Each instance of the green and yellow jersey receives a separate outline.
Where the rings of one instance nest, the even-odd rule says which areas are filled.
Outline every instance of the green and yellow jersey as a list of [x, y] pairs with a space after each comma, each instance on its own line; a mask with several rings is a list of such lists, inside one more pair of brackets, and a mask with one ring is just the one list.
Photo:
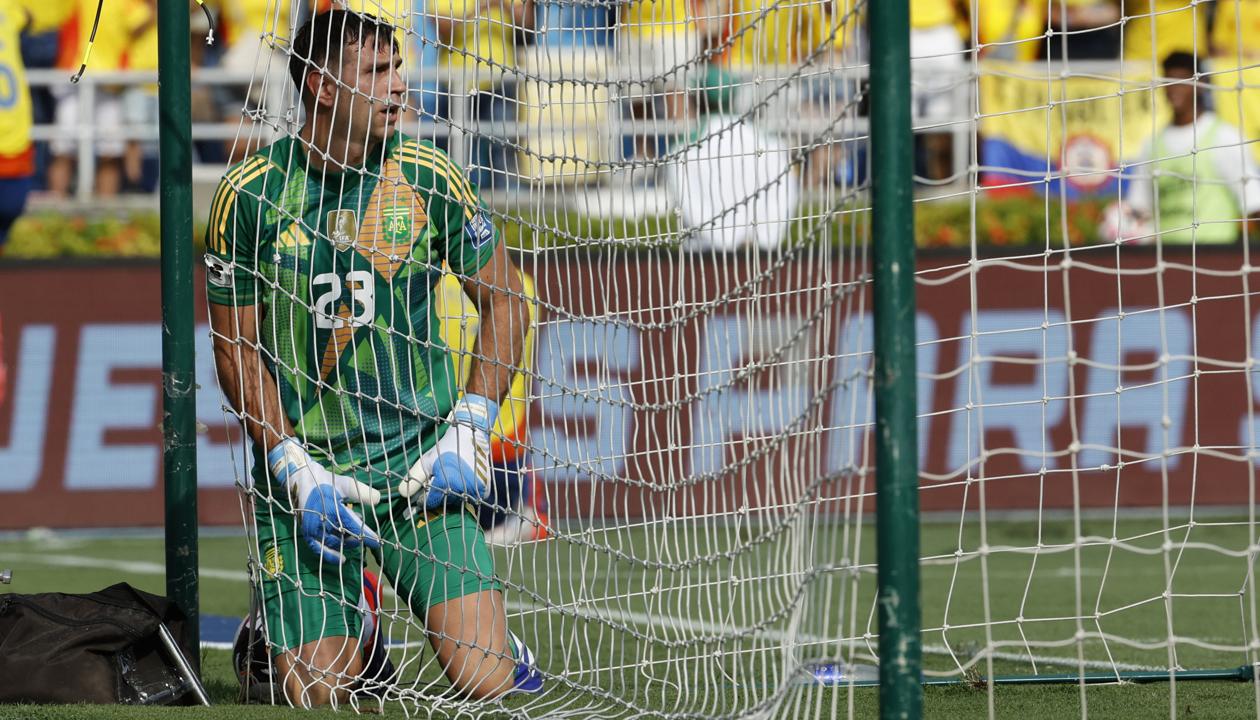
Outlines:
[[310, 171], [305, 146], [290, 136], [263, 148], [228, 171], [214, 196], [205, 245], [209, 302], [238, 307], [257, 307], [260, 353], [279, 386], [279, 396], [289, 421], [314, 456], [337, 472], [351, 475], [382, 490], [397, 483], [425, 449], [435, 443], [437, 423], [448, 414], [461, 389], [448, 347], [442, 340], [432, 295], [446, 265], [457, 275], [473, 275], [487, 263], [499, 240], [476, 191], [456, 165], [432, 144], [397, 134], [362, 167], [339, 172]]

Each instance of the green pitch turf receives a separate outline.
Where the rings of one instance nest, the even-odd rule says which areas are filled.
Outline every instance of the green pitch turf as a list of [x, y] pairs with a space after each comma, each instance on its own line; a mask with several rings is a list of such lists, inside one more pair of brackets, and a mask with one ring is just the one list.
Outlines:
[[[817, 638], [820, 653], [834, 636], [860, 639], [868, 627], [873, 633], [873, 536], [841, 525], [788, 530], [792, 538], [758, 526], [700, 526], [681, 522], [647, 529], [593, 530], [574, 537], [496, 553], [500, 573], [509, 581], [513, 623], [551, 672], [607, 669], [584, 682], [606, 688], [653, 715], [685, 711], [730, 712], [765, 694], [776, 669], [770, 652], [785, 622], [765, 623], [765, 614], [787, 605], [802, 576], [792, 559], [811, 554], [819, 564], [853, 556], [860, 561], [826, 574], [800, 597], [799, 636]], [[1079, 648], [1091, 671], [1114, 664], [1141, 669], [1169, 666], [1169, 635], [1176, 637], [1175, 660], [1184, 669], [1240, 667], [1249, 661], [1240, 649], [1253, 636], [1247, 585], [1249, 534], [1245, 524], [1216, 520], [1192, 525], [1179, 519], [1166, 537], [1157, 518], [1084, 521], [1085, 547], [1074, 549], [1075, 527], [1068, 521], [989, 521], [982, 542], [978, 523], [928, 523], [923, 528], [923, 577], [926, 669], [959, 677], [955, 659], [965, 662], [989, 641], [1010, 643], [992, 667], [996, 676], [1072, 673]], [[1254, 685], [1239, 681], [1177, 682], [1173, 699], [1169, 683], [1102, 685], [999, 685], [992, 699], [996, 716], [1032, 720], [1080, 717], [1083, 694], [1089, 717], [1146, 719], [1173, 716], [1191, 718], [1258, 718]], [[164, 593], [161, 535], [61, 533], [0, 540], [0, 567], [14, 570], [13, 592], [89, 592], [122, 580], [150, 592]], [[202, 670], [215, 708], [0, 707], [0, 718], [250, 718], [310, 717], [309, 711], [235, 704], [237, 691], [226, 650], [205, 649]], [[206, 533], [201, 544], [202, 613], [240, 618], [247, 610], [244, 537]], [[877, 718], [876, 689], [795, 688], [784, 716]], [[925, 718], [986, 718], [990, 699], [984, 688], [965, 683], [925, 688]], [[763, 627], [723, 646], [730, 657], [723, 662], [698, 653], [684, 641], [705, 633]], [[641, 680], [640, 665], [651, 665], [688, 689]], [[404, 678], [438, 679], [430, 652]], [[1107, 636], [1077, 644], [1071, 640], [1078, 627]], [[982, 660], [961, 677], [974, 681], [989, 670]], [[402, 619], [389, 632], [397, 639], [408, 629]], [[1185, 549], [1163, 553], [1166, 538]], [[521, 708], [528, 700], [509, 701], [508, 709]], [[605, 622], [583, 620], [594, 612]], [[644, 568], [646, 558], [662, 568]]]

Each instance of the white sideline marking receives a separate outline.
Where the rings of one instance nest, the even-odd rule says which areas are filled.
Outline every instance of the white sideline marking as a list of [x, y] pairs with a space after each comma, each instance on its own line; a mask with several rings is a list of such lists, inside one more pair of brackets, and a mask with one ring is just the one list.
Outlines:
[[[66, 567], [96, 567], [113, 569], [140, 574], [165, 574], [165, 568], [163, 564], [139, 561], [103, 560], [91, 556], [39, 553], [0, 553], [0, 561], [19, 561], [37, 564], [41, 563]], [[199, 569], [199, 576], [219, 580], [248, 580], [246, 570], [236, 571], [225, 569], [203, 567]], [[1072, 567], [1063, 567], [1035, 574], [1056, 577], [1075, 577], [1076, 573]], [[998, 571], [990, 570], [990, 576], [1007, 577], [1027, 577], [1030, 573], [1019, 571]], [[1103, 572], [1094, 568], [1081, 568], [1081, 576], [1100, 576]], [[952, 570], [953, 564], [943, 564], [933, 567]], [[531, 608], [523, 605], [512, 609], [524, 611]]]
[[[86, 567], [119, 570], [138, 574], [157, 575], [165, 575], [165, 565], [150, 562], [110, 560], [81, 555], [70, 555], [39, 553], [0, 553], [0, 561], [7, 561], [54, 565], [64, 567]], [[244, 569], [238, 571], [199, 567], [199, 576], [209, 578], [223, 580], [247, 580], [247, 574]]]
[[[620, 621], [646, 627], [679, 629], [684, 628], [704, 634], [716, 634], [724, 632], [741, 632], [747, 630], [727, 624], [688, 619], [670, 619], [633, 611], [602, 609], [597, 613], [587, 616]], [[1036, 663], [1055, 666], [1078, 667], [1108, 671], [1163, 671], [1163, 667], [1086, 660], [1082, 662], [1073, 657], [1044, 656], [994, 650], [991, 654], [994, 659]], [[836, 643], [836, 639], [805, 633], [797, 633], [794, 637], [781, 631], [768, 629], [751, 633], [763, 638], [784, 642], [792, 639], [819, 644]], [[924, 644], [921, 649], [926, 654], [952, 656], [957, 654], [945, 646]], [[509, 611], [538, 613], [544, 609], [508, 601]], [[851, 639], [846, 645], [863, 647], [864, 643]]]
[[[149, 575], [165, 575], [165, 565], [150, 562], [110, 560], [90, 556], [41, 553], [0, 553], [0, 561], [18, 561], [68, 567], [93, 567]], [[616, 609], [602, 609], [588, 617], [619, 621], [644, 627], [671, 629], [685, 629], [704, 634], [715, 634], [742, 630], [729, 624], [690, 619], [672, 619], [640, 612]], [[1120, 671], [1165, 670], [1160, 667], [1086, 660], [1082, 662], [1076, 658], [1030, 655], [1022, 653], [994, 651], [992, 655], [994, 659], [1036, 663], [1057, 666]], [[754, 633], [769, 640], [786, 641], [793, 639], [822, 644], [836, 641], [829, 638], [806, 633], [798, 633], [793, 636], [778, 630], [762, 630]], [[243, 569], [238, 571], [216, 568], [199, 568], [199, 576], [213, 579], [247, 581], [247, 574]], [[519, 613], [541, 613], [545, 608], [509, 601], [508, 610]], [[936, 655], [952, 655], [946, 646], [923, 644], [922, 649], [924, 653]], [[231, 650], [231, 643], [203, 641], [200, 646], [204, 649]], [[390, 643], [390, 647], [416, 647], [420, 642]]]

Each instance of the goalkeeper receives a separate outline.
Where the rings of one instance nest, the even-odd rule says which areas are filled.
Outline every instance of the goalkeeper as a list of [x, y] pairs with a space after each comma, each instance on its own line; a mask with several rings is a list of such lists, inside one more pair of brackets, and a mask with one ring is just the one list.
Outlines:
[[[343, 701], [361, 670], [359, 597], [367, 547], [375, 556], [385, 576], [425, 628], [437, 658], [456, 691], [471, 700], [496, 697], [510, 691], [538, 691], [543, 683], [526, 646], [507, 629], [503, 594], [474, 511], [488, 489], [490, 431], [520, 355], [529, 320], [519, 275], [464, 173], [434, 146], [398, 133], [405, 86], [392, 26], [366, 15], [335, 9], [313, 16], [294, 38], [289, 70], [301, 93], [306, 118], [301, 130], [258, 151], [225, 173], [212, 203], [205, 258], [218, 379], [253, 442], [252, 509], [262, 563], [261, 596], [267, 639], [289, 702], [307, 706]], [[465, 392], [460, 392], [450, 352], [439, 336], [431, 295], [446, 263], [482, 315]]]

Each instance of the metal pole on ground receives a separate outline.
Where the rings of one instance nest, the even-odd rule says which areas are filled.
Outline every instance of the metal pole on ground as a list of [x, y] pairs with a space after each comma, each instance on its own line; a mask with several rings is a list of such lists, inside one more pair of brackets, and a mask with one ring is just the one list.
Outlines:
[[197, 666], [200, 658], [195, 400], [192, 219], [190, 25], [188, 0], [158, 0], [159, 77], [159, 115], [162, 341], [163, 363], [163, 470], [165, 503], [166, 593], [186, 615], [184, 636], [179, 639], [190, 661]]
[[870, 97], [871, 101], [872, 261], [875, 325], [874, 364], [879, 646], [880, 664], [880, 715], [882, 719], [919, 720], [922, 710], [919, 557], [919, 520], [916, 395], [913, 181], [913, 140], [910, 109], [909, 0], [872, 0], [869, 4], [871, 45]]

